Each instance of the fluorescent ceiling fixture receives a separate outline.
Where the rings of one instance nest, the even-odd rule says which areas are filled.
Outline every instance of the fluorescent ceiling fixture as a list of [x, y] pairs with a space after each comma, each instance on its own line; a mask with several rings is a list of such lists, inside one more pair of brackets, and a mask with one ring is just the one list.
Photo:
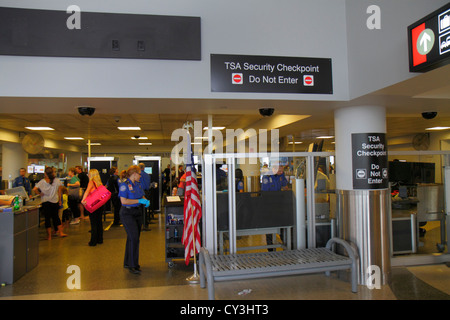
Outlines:
[[[302, 144], [303, 142], [296, 141], [295, 144]], [[289, 142], [289, 144], [294, 144], [294, 142]]]
[[195, 145], [202, 145], [202, 142], [193, 142], [190, 144]]
[[88, 157], [88, 160], [93, 161], [112, 161], [116, 158], [112, 157], [107, 157], [109, 156], [102, 157], [98, 156], [100, 157]]
[[84, 140], [84, 138], [80, 137], [64, 137], [64, 139], [69, 140]]
[[432, 128], [427, 128], [424, 130], [434, 130], [436, 131], [441, 130], [445, 130], [450, 129], [450, 127], [430, 127]]
[[119, 130], [141, 130], [141, 128], [139, 127], [118, 127]]
[[151, 145], [153, 144], [148, 142], [146, 143], [139, 143], [139, 145]]
[[131, 139], [136, 140], [148, 140], [148, 137], [131, 137]]
[[[225, 127], [212, 127], [212, 130], [221, 130], [225, 129]], [[210, 128], [208, 127], [204, 127], [203, 130], [207, 130]]]
[[321, 136], [317, 137], [317, 139], [330, 139], [335, 137], [333, 136]]
[[25, 127], [26, 129], [33, 130], [54, 130], [53, 128], [49, 127]]
[[208, 137], [194, 137], [195, 140], [208, 140]]
[[[91, 146], [96, 145], [101, 145], [101, 143], [90, 143]], [[89, 143], [86, 143], [86, 145], [89, 145]]]

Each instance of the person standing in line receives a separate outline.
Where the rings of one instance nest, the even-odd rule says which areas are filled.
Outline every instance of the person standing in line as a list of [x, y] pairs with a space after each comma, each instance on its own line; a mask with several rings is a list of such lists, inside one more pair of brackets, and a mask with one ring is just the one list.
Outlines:
[[107, 188], [111, 193], [111, 202], [113, 206], [114, 210], [114, 217], [113, 226], [119, 226], [120, 224], [120, 213], [121, 203], [118, 195], [119, 189], [119, 185], [118, 180], [119, 182], [118, 170], [116, 167], [112, 167], [109, 172], [110, 176], [107, 183]]
[[79, 208], [80, 196], [80, 181], [76, 174], [76, 169], [71, 167], [68, 171], [69, 180], [67, 184], [68, 192], [68, 204], [73, 215], [74, 220], [70, 222], [71, 225], [80, 224], [80, 212]]
[[89, 181], [88, 175], [83, 171], [83, 167], [81, 166], [76, 166], [77, 177], [79, 178], [80, 182], [80, 201], [79, 205], [80, 213], [80, 219], [85, 219], [84, 210], [84, 208], [81, 202], [82, 197], [83, 199], [84, 193], [88, 185]]
[[139, 181], [141, 177], [141, 170], [139, 166], [133, 165], [128, 168], [125, 175], [126, 180], [119, 185], [119, 195], [122, 205], [120, 212], [120, 218], [127, 234], [127, 238], [125, 250], [124, 264], [124, 268], [128, 268], [131, 273], [136, 274], [140, 274], [139, 255], [140, 234], [143, 221], [142, 209], [140, 205], [142, 204], [148, 207], [151, 202], [144, 197], [144, 191]]
[[[99, 208], [90, 214], [91, 234], [91, 238], [88, 246], [95, 246], [103, 243], [103, 227], [102, 218], [104, 210], [104, 205]], [[82, 199], [81, 202], [84, 206], [86, 203], [86, 199], [90, 193], [102, 185], [99, 173], [97, 169], [91, 169], [88, 174], [89, 182]]]
[[47, 240], [51, 240], [52, 231], [51, 224], [51, 220], [54, 226], [58, 229], [58, 233], [60, 237], [65, 237], [68, 235], [63, 233], [63, 229], [61, 223], [61, 221], [58, 215], [59, 208], [62, 204], [62, 200], [61, 187], [63, 186], [59, 179], [56, 178], [52, 167], [45, 168], [44, 179], [40, 180], [35, 186], [33, 190], [35, 193], [41, 196], [42, 208], [44, 213], [45, 221], [45, 225], [48, 235]]

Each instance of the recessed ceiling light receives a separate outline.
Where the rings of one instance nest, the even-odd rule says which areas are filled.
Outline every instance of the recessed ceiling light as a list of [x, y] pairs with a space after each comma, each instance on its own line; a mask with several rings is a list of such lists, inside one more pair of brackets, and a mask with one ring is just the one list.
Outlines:
[[131, 137], [131, 139], [136, 140], [148, 140], [148, 137], [139, 137], [135, 136], [137, 137]]
[[450, 127], [438, 127], [440, 126], [436, 127], [427, 128], [424, 130], [432, 130], [436, 131], [441, 130], [445, 130], [450, 129]]
[[[98, 146], [96, 145], [101, 145], [101, 143], [90, 143], [91, 146], [95, 146], [93, 145]], [[86, 145], [89, 145], [89, 143], [86, 143]]]
[[333, 136], [321, 136], [317, 137], [317, 139], [330, 139], [335, 137]]
[[141, 130], [141, 128], [139, 127], [118, 127], [119, 130]]
[[49, 127], [25, 127], [26, 129], [33, 130], [54, 130], [53, 128]]
[[[295, 144], [301, 144], [304, 142], [296, 141], [295, 142]], [[292, 142], [289, 142], [289, 144], [294, 144], [294, 142], [290, 141]]]
[[69, 140], [84, 140], [84, 138], [80, 137], [64, 137], [64, 139]]
[[139, 143], [139, 145], [152, 145], [152, 143], [147, 142], [145, 143]]

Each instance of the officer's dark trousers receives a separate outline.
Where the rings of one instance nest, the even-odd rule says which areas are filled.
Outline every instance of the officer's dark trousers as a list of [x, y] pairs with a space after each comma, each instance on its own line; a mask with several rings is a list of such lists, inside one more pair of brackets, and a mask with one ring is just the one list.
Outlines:
[[122, 206], [120, 212], [120, 219], [125, 229], [127, 234], [127, 238], [125, 250], [124, 267], [134, 268], [139, 267], [139, 241], [141, 229], [143, 221], [143, 217], [142, 210], [140, 206], [136, 207], [130, 207]]

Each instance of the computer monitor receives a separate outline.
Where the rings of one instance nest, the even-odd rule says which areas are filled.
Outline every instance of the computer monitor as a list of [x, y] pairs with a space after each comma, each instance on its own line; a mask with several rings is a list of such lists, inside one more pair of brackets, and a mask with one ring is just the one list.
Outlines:
[[37, 165], [35, 166], [34, 167], [34, 173], [45, 173], [45, 165]]

